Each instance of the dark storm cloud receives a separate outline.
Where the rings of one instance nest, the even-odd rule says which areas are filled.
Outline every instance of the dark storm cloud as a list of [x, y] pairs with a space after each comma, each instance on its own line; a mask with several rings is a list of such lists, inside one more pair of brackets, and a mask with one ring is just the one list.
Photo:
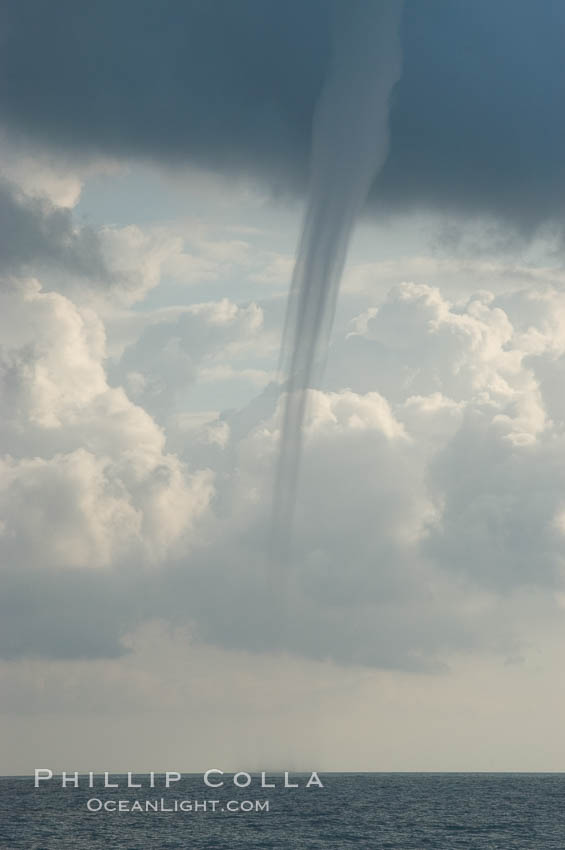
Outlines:
[[[154, 158], [162, 162], [189, 161], [226, 171], [251, 172], [268, 179], [274, 188], [302, 189], [307, 171], [312, 113], [327, 67], [330, 48], [329, 0], [215, 0], [211, 2], [127, 0], [91, 3], [62, 0], [55, 4], [41, 0], [8, 0], [1, 17], [2, 49], [0, 56], [0, 115], [7, 126], [44, 143], [90, 154], [100, 152]], [[388, 208], [428, 207], [498, 215], [524, 227], [561, 213], [565, 196], [565, 62], [565, 5], [558, 0], [434, 0], [406, 5], [403, 28], [404, 73], [393, 98], [391, 155], [372, 195]]]
[[326, 0], [283, 3], [273, 0], [152, 2], [147, 0], [89, 3], [64, 0], [56, 5], [39, 0], [10, 3], [5, 11], [0, 103], [3, 117], [17, 128], [64, 147], [184, 160], [187, 156], [201, 163], [237, 169], [248, 167], [271, 174], [280, 169], [281, 175], [305, 176], [312, 110], [322, 81], [329, 52]]
[[565, 5], [557, 0], [472, 0], [434, 0], [430, 3], [411, 0], [404, 21], [404, 67], [392, 113], [392, 153], [379, 188], [385, 200], [403, 206], [428, 203], [439, 208], [459, 208], [472, 213], [493, 213], [527, 226], [563, 211], [565, 113], [563, 108], [565, 93]]

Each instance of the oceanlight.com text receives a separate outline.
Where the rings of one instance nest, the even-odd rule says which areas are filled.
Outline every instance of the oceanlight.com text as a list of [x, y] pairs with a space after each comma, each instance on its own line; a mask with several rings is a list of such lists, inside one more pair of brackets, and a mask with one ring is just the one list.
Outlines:
[[269, 812], [269, 800], [234, 800], [222, 801], [218, 800], [160, 799], [135, 800], [123, 799], [119, 800], [113, 799], [103, 800], [99, 798], [90, 798], [85, 805], [90, 813], [149, 813], [153, 812], [166, 813], [173, 813], [180, 812], [188, 814], [207, 813], [211, 812], [216, 813], [234, 813]]

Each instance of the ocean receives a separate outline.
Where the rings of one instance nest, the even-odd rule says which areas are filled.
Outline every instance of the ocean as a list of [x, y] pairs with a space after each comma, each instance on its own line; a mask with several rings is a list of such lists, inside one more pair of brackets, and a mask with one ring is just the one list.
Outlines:
[[268, 774], [268, 781], [279, 783], [275, 789], [262, 788], [255, 774], [248, 788], [236, 788], [227, 777], [222, 789], [207, 788], [201, 775], [185, 775], [168, 790], [157, 776], [155, 788], [127, 789], [127, 778], [121, 776], [119, 789], [102, 789], [102, 781], [95, 777], [95, 787], [71, 788], [62, 788], [58, 776], [36, 788], [32, 777], [0, 778], [0, 849], [5, 850], [206, 850], [286, 850], [362, 848], [366, 850], [565, 850], [565, 774], [545, 774], [319, 773], [324, 787], [305, 787], [307, 776], [291, 775], [289, 781], [299, 782], [299, 788], [283, 788], [283, 777]]

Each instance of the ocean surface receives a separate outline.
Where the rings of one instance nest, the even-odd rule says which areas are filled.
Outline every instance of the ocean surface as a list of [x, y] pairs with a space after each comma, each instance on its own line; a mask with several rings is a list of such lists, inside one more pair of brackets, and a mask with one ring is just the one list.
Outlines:
[[[120, 789], [102, 789], [103, 780], [95, 777], [95, 788], [62, 788], [58, 776], [34, 789], [33, 778], [0, 778], [0, 849], [5, 850], [162, 850], [283, 850], [360, 848], [374, 850], [565, 850], [565, 774], [319, 774], [324, 787], [304, 788], [307, 776], [291, 775], [290, 780], [301, 783], [298, 789], [284, 789], [282, 777], [270, 775], [270, 781], [279, 783], [275, 789], [262, 789], [256, 776], [248, 788], [235, 788], [227, 775], [223, 789], [206, 788], [202, 775], [186, 775], [167, 791], [160, 776], [155, 779], [156, 788], [147, 788], [148, 777], [133, 777], [133, 781], [146, 780], [145, 788], [127, 789], [127, 777], [110, 777], [110, 781], [120, 781]], [[131, 807], [137, 799], [142, 811], [89, 811], [87, 806], [115, 808], [122, 799], [122, 808]], [[269, 804], [269, 811], [255, 810], [256, 802]], [[185, 810], [167, 811], [173, 808], [183, 801]], [[201, 808], [194, 812], [195, 801]]]

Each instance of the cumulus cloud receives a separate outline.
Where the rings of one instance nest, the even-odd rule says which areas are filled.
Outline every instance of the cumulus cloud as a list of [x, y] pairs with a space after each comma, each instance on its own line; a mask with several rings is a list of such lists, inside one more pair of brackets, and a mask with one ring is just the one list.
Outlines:
[[104, 329], [95, 314], [82, 312], [66, 297], [57, 293], [43, 293], [38, 283], [31, 281], [3, 293], [2, 321], [6, 330], [2, 352], [1, 385], [6, 416], [3, 425], [4, 448], [10, 453], [3, 462], [1, 497], [4, 521], [1, 539], [4, 562], [29, 562], [32, 566], [105, 567], [128, 555], [142, 562], [161, 560], [169, 547], [189, 530], [196, 517], [205, 509], [212, 495], [212, 474], [206, 471], [190, 476], [180, 460], [166, 451], [164, 434], [147, 413], [130, 401], [122, 389], [109, 387], [103, 366], [104, 352]]
[[393, 287], [384, 299], [355, 318], [345, 336], [336, 338], [325, 390], [313, 391], [305, 432], [305, 460], [284, 606], [273, 592], [275, 569], [268, 540], [273, 468], [279, 439], [281, 399], [276, 385], [269, 386], [246, 410], [228, 412], [169, 409], [165, 431], [149, 413], [165, 409], [148, 390], [153, 382], [174, 396], [190, 381], [206, 382], [209, 370], [234, 363], [262, 341], [262, 309], [225, 300], [150, 312], [143, 317], [137, 341], [126, 347], [119, 368], [108, 376], [104, 322], [93, 306], [42, 288], [36, 280], [16, 280], [3, 288], [1, 372], [4, 403], [0, 549], [4, 581], [3, 652], [5, 656], [104, 657], [125, 653], [124, 634], [155, 617], [189, 630], [197, 642], [249, 651], [287, 652], [307, 658], [393, 669], [437, 671], [454, 652], [489, 651], [515, 657], [524, 638], [524, 595], [537, 594], [532, 622], [557, 615], [561, 582], [565, 507], [560, 461], [565, 419], [554, 389], [562, 380], [565, 358], [565, 306], [560, 290], [547, 285], [495, 295], [483, 290], [458, 302], [449, 299], [435, 286], [407, 283]]
[[[563, 579], [563, 483], [559, 465], [564, 422], [548, 415], [547, 392], [538, 378], [539, 364], [560, 359], [560, 295], [552, 289], [497, 298], [484, 291], [459, 304], [449, 302], [435, 287], [407, 284], [393, 289], [385, 301], [355, 323], [356, 331], [336, 347], [342, 371], [329, 368], [328, 385], [350, 382], [354, 389], [312, 393], [301, 493], [299, 497], [286, 626], [281, 631], [271, 626], [277, 611], [269, 601], [267, 535], [271, 470], [279, 426], [267, 394], [261, 422], [235, 445], [235, 469], [219, 496], [220, 524], [212, 536], [215, 543], [193, 560], [201, 589], [209, 582], [208, 567], [227, 582], [226, 607], [211, 604], [211, 591], [203, 591], [193, 614], [205, 639], [231, 641], [251, 649], [259, 632], [263, 641], [313, 655], [385, 666], [418, 667], [439, 660], [446, 648], [495, 647], [509, 652], [520, 635], [521, 618], [511, 613], [519, 595], [537, 586], [550, 613], [558, 607], [554, 593]], [[361, 339], [364, 348], [354, 350], [344, 372], [344, 350]], [[230, 573], [222, 573], [223, 562], [230, 562]]]
[[146, 234], [134, 226], [119, 228], [106, 227], [96, 229], [88, 225], [77, 225], [69, 208], [56, 205], [44, 194], [23, 194], [17, 185], [0, 182], [0, 221], [1, 225], [0, 248], [0, 271], [3, 275], [40, 274], [49, 288], [65, 289], [85, 297], [101, 300], [106, 299], [128, 304], [138, 300], [160, 280], [161, 263], [172, 254], [182, 252], [182, 242], [168, 234]]
[[0, 273], [4, 276], [39, 275], [45, 289], [64, 292], [105, 312], [130, 306], [142, 300], [164, 277], [182, 284], [216, 280], [236, 263], [246, 263], [248, 243], [237, 241], [205, 241], [193, 238], [195, 245], [190, 251], [185, 236], [178, 228], [158, 226], [142, 228], [135, 225], [94, 227], [77, 221], [70, 207], [60, 205], [66, 187], [50, 187], [50, 175], [35, 177], [36, 171], [24, 172], [28, 178], [27, 183], [18, 169], [12, 169], [19, 180], [18, 184], [0, 178]]
[[[377, 385], [387, 397], [398, 401], [407, 400], [412, 396], [432, 396], [439, 393], [454, 402], [470, 403], [491, 409], [493, 419], [508, 438], [516, 442], [531, 442], [547, 424], [545, 406], [533, 371], [527, 361], [531, 344], [491, 292], [481, 291], [459, 303], [444, 298], [439, 289], [423, 284], [402, 284], [393, 288], [378, 308], [370, 308], [352, 321], [350, 333], [344, 342], [336, 347], [330, 366], [330, 378], [359, 389]], [[354, 363], [361, 362], [361, 369], [356, 373]]]
[[[464, 296], [454, 287], [398, 282], [381, 298], [363, 271], [372, 300], [333, 343], [324, 389], [313, 392], [305, 432], [305, 460], [285, 605], [272, 594], [275, 569], [267, 541], [274, 460], [280, 432], [280, 388], [272, 383], [246, 408], [233, 412], [185, 407], [187, 387], [200, 388], [218, 380], [266, 381], [278, 304], [239, 303], [230, 299], [136, 311], [127, 308], [168, 274], [183, 276], [190, 258], [182, 235], [168, 228], [145, 231], [132, 227], [96, 230], [96, 243], [115, 290], [110, 299], [98, 296], [97, 281], [74, 287], [68, 255], [59, 259], [65, 275], [57, 289], [52, 274], [44, 287], [36, 279], [6, 278], [2, 289], [0, 373], [4, 405], [0, 549], [6, 590], [2, 645], [6, 657], [40, 654], [58, 658], [117, 656], [128, 650], [123, 635], [155, 616], [190, 630], [196, 641], [248, 651], [262, 650], [383, 668], [414, 670], [439, 670], [450, 653], [486, 650], [515, 656], [523, 636], [523, 594], [535, 592], [539, 601], [533, 620], [555, 615], [561, 583], [565, 507], [559, 461], [565, 416], [560, 390], [565, 362], [565, 303], [553, 271], [497, 274], [497, 286]], [[253, 275], [256, 264], [246, 242], [198, 240], [211, 275], [232, 262]], [[108, 359], [106, 328], [122, 323], [121, 341]], [[40, 206], [40, 221], [60, 208]], [[15, 204], [37, 203], [11, 192]]]
[[179, 393], [184, 393], [198, 378], [202, 381], [239, 377], [261, 383], [265, 381], [265, 373], [257, 369], [237, 368], [237, 360], [254, 346], [260, 348], [263, 313], [260, 307], [254, 303], [242, 307], [225, 298], [220, 301], [197, 304], [184, 308], [163, 309], [147, 316], [144, 328], [135, 341], [126, 347], [119, 361], [112, 370], [113, 380], [124, 384], [132, 397], [157, 414], [171, 413]]

